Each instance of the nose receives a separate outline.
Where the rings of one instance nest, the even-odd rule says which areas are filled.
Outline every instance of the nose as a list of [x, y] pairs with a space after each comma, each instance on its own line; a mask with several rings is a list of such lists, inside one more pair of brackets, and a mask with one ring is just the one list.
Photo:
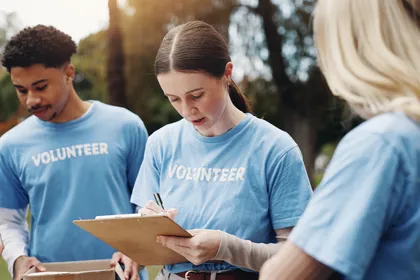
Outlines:
[[198, 109], [187, 102], [183, 102], [182, 109], [183, 116], [186, 118], [197, 113], [198, 111]]
[[26, 104], [27, 108], [29, 109], [38, 105], [41, 103], [41, 98], [37, 95], [33, 93], [31, 92], [33, 91], [28, 91], [27, 95]]

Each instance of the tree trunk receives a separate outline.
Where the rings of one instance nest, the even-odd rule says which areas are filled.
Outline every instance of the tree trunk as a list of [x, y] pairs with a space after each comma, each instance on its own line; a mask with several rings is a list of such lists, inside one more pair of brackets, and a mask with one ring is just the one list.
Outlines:
[[125, 67], [124, 52], [123, 53], [122, 38], [120, 24], [120, 12], [117, 4], [117, 0], [108, 0], [109, 14], [108, 44], [107, 61], [107, 77], [109, 100], [110, 104], [127, 108], [125, 77], [124, 71]]
[[302, 116], [295, 111], [291, 111], [287, 113], [287, 119], [285, 123], [285, 129], [297, 143], [302, 153], [305, 166], [313, 187], [315, 187], [313, 179], [314, 171], [314, 167], [316, 155], [316, 145], [317, 131], [314, 119]]
[[283, 48], [284, 40], [279, 32], [275, 17], [278, 7], [273, 4], [271, 0], [259, 0], [256, 12], [262, 17], [263, 27], [266, 39], [267, 48], [269, 52], [268, 63], [271, 69], [274, 84], [275, 84], [279, 95], [278, 112], [278, 117], [280, 121], [280, 128], [288, 132], [297, 143], [302, 152], [305, 165], [311, 182], [313, 182], [314, 168], [315, 159], [316, 155], [317, 131], [316, 121], [318, 116], [317, 104], [311, 104], [311, 100], [316, 97], [310, 95], [312, 90], [309, 84], [305, 85], [291, 81], [286, 72], [286, 62], [282, 52]]
[[284, 126], [284, 110], [286, 105], [284, 103], [284, 96], [290, 93], [290, 92], [294, 86], [286, 72], [286, 63], [282, 53], [283, 39], [276, 28], [278, 28], [274, 18], [277, 8], [270, 0], [259, 0], [259, 2], [256, 11], [261, 17], [263, 22], [263, 28], [266, 39], [267, 49], [269, 50], [268, 63], [270, 67], [274, 84], [276, 85], [279, 96], [278, 111], [281, 117], [282, 126]]

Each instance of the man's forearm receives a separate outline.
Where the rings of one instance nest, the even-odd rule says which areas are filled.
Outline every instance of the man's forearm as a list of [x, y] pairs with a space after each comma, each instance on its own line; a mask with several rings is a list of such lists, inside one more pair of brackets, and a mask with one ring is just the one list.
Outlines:
[[4, 245], [4, 250], [2, 256], [8, 265], [9, 274], [13, 275], [13, 265], [17, 258], [23, 255], [27, 255], [28, 251], [28, 228], [26, 220], [26, 209], [12, 209], [0, 208], [0, 233], [2, 237]]

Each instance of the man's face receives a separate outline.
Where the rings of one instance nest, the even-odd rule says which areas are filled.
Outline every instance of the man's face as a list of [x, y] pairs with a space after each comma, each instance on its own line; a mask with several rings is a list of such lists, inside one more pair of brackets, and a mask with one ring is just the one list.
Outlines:
[[72, 78], [74, 74], [74, 68], [72, 65], [68, 65], [58, 68], [51, 67], [47, 68], [43, 65], [39, 64], [35, 64], [28, 67], [13, 67], [10, 72], [13, 85], [15, 86], [20, 103], [30, 112], [43, 121], [50, 121], [54, 122], [54, 118], [61, 113], [67, 102], [72, 86]]

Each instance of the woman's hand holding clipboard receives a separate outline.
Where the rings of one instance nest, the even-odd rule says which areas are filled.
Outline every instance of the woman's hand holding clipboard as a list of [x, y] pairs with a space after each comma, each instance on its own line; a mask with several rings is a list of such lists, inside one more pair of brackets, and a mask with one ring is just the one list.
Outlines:
[[[170, 249], [185, 257], [189, 261], [196, 265], [200, 264], [213, 259], [219, 249], [221, 241], [220, 232], [216, 230], [194, 229], [196, 230], [187, 230], [193, 236], [192, 238], [172, 236], [157, 236], [156, 241], [161, 244], [161, 245]], [[150, 199], [143, 208], [139, 209], [138, 213], [146, 215], [152, 215], [160, 213], [164, 213], [173, 220], [178, 213], [176, 209], [172, 208], [165, 211], [162, 201], [159, 194], [155, 192], [154, 196], [156, 203]]]

